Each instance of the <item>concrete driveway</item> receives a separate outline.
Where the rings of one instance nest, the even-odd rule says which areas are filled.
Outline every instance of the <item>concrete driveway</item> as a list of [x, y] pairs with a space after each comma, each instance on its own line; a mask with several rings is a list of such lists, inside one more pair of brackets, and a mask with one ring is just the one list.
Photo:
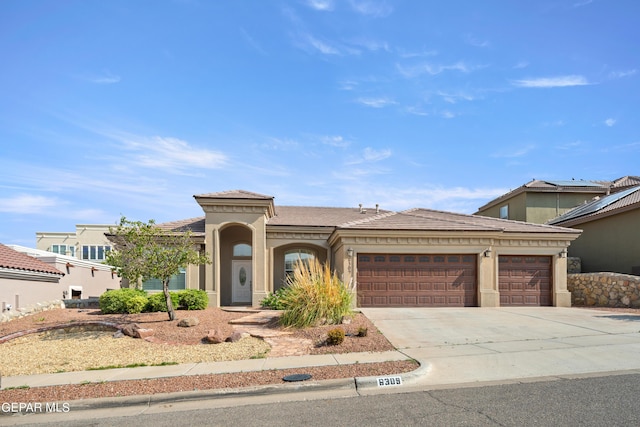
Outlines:
[[419, 361], [427, 369], [420, 383], [427, 385], [454, 384], [484, 381], [500, 381], [553, 376], [570, 377], [602, 372], [640, 370], [640, 317], [623, 313], [572, 308], [540, 307], [508, 308], [362, 308], [363, 312], [398, 350]]

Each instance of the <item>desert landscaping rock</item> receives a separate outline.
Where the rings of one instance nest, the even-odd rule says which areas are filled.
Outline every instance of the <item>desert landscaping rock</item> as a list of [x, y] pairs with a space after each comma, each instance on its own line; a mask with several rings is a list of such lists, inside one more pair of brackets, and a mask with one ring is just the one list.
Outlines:
[[187, 318], [181, 319], [178, 323], [179, 328], [180, 327], [190, 327], [197, 326], [199, 323], [199, 319], [195, 317], [189, 317]]

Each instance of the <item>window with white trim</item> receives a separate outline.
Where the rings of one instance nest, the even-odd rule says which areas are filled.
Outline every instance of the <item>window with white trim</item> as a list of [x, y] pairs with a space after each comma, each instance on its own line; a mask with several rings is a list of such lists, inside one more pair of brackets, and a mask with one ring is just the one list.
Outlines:
[[83, 245], [82, 248], [81, 259], [88, 260], [94, 260], [101, 261], [105, 260], [107, 253], [111, 250], [111, 246], [95, 245]]
[[55, 244], [50, 247], [49, 251], [57, 254], [74, 256], [75, 258], [75, 246], [71, 245], [61, 244]]
[[[181, 290], [186, 289], [186, 270], [181, 268], [179, 274], [175, 275], [171, 277], [168, 286], [170, 291]], [[163, 290], [162, 280], [156, 279], [150, 279], [143, 282], [143, 289], [147, 291], [159, 291]]]

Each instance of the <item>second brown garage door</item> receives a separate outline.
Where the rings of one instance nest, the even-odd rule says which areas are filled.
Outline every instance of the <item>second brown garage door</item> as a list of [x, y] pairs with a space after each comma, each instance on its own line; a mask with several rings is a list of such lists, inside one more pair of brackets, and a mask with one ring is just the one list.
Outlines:
[[501, 306], [552, 306], [552, 298], [551, 257], [547, 256], [499, 256], [499, 282], [500, 302]]
[[477, 306], [476, 255], [407, 255], [385, 254], [359, 254], [357, 261], [357, 287], [358, 307], [452, 307]]

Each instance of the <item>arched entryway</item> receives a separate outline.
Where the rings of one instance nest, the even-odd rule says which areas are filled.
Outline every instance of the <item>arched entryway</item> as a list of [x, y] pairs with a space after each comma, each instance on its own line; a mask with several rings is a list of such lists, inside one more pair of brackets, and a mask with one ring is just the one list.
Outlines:
[[222, 306], [243, 305], [252, 305], [253, 281], [253, 263], [252, 230], [246, 226], [240, 225], [229, 225], [222, 229], [220, 233], [220, 302]]

